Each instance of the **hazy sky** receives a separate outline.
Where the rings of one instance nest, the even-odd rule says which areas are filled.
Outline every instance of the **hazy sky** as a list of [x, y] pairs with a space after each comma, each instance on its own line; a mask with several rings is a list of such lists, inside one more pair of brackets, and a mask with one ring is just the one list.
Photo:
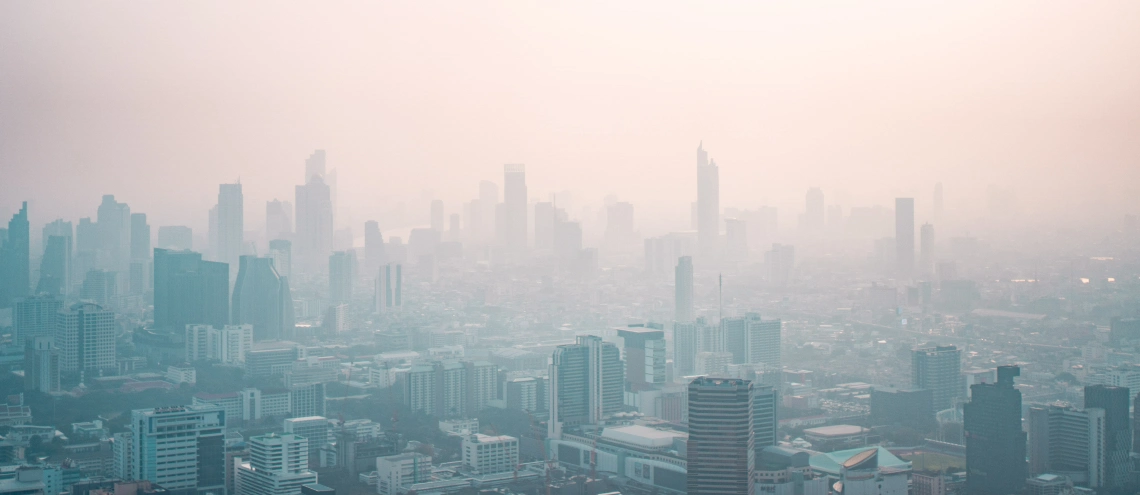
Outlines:
[[1140, 1], [1087, 2], [668, 2], [171, 2], [0, 2], [0, 213], [10, 214], [24, 198], [32, 201], [34, 225], [58, 217], [94, 216], [101, 194], [110, 193], [150, 216], [152, 225], [189, 224], [202, 229], [220, 183], [241, 179], [246, 193], [247, 228], [263, 225], [265, 199], [291, 199], [306, 157], [314, 148], [326, 148], [330, 167], [339, 169], [341, 200], [359, 221], [378, 216], [385, 202], [417, 197], [429, 189], [451, 206], [476, 196], [480, 178], [502, 182], [502, 163], [526, 163], [532, 197], [568, 188], [590, 202], [612, 193], [646, 211], [672, 212], [679, 227], [688, 224], [688, 204], [695, 196], [695, 148], [700, 139], [721, 168], [723, 206], [753, 207], [768, 202], [796, 214], [809, 185], [856, 204], [890, 204], [896, 195], [914, 195], [922, 209], [938, 179], [945, 183], [948, 207], [969, 209], [989, 184], [1012, 185], [1029, 208], [1059, 212], [1102, 202], [1136, 210], [1140, 199]]

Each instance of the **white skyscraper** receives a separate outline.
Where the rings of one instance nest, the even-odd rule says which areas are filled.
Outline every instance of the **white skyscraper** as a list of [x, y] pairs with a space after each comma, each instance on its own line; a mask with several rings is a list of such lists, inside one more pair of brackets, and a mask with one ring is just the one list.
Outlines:
[[248, 462], [243, 462], [237, 469], [237, 495], [300, 495], [302, 485], [317, 482], [317, 474], [308, 469], [308, 439], [295, 434], [278, 435], [272, 433], [265, 435], [251, 437], [249, 443], [250, 453]]
[[236, 267], [241, 254], [244, 236], [244, 201], [241, 183], [235, 184], [220, 184], [217, 207], [218, 227], [217, 244], [215, 254], [215, 259], [229, 264], [231, 268], [229, 272], [231, 277], [236, 277]]
[[116, 353], [115, 344], [116, 326], [114, 313], [92, 303], [78, 303], [58, 313], [55, 341], [60, 350], [60, 369], [63, 373], [82, 371], [95, 371], [116, 368]]
[[703, 148], [703, 141], [699, 146], [697, 152], [697, 224], [698, 236], [701, 252], [706, 255], [714, 253], [719, 241], [720, 225], [719, 169], [714, 160], [710, 161], [707, 153]]
[[201, 494], [225, 491], [225, 452], [224, 443], [225, 411], [220, 407], [209, 405], [196, 405], [134, 410], [131, 416], [131, 478], [137, 480], [148, 480], [171, 490], [195, 490]]

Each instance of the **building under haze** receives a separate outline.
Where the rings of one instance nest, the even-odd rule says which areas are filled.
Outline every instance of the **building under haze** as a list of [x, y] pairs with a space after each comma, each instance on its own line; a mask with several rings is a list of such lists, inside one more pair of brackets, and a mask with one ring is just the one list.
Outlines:
[[720, 226], [720, 202], [719, 169], [714, 160], [709, 160], [707, 152], [703, 148], [703, 141], [697, 148], [697, 230], [701, 253], [706, 256], [714, 255], [719, 244]]
[[122, 274], [127, 274], [129, 268], [130, 254], [130, 241], [131, 213], [128, 204], [116, 202], [114, 195], [104, 195], [102, 201], [97, 210], [97, 221], [96, 226], [99, 238], [99, 251], [96, 259], [97, 267]]
[[190, 227], [182, 226], [160, 226], [158, 230], [156, 247], [175, 251], [190, 250], [193, 248], [193, 232]]
[[675, 269], [675, 308], [674, 321], [680, 323], [692, 323], [695, 317], [694, 300], [693, 262], [691, 256], [682, 256], [677, 261]]
[[897, 270], [900, 276], [908, 277], [913, 273], [914, 267], [915, 245], [915, 231], [914, 198], [896, 198], [895, 205], [895, 233]]
[[85, 302], [74, 304], [69, 309], [58, 312], [56, 330], [54, 337], [55, 344], [60, 350], [60, 370], [65, 373], [84, 371], [91, 376], [99, 376], [98, 372], [116, 369], [116, 342], [117, 326], [115, 320], [115, 313], [93, 303]]
[[957, 400], [961, 398], [963, 390], [961, 374], [961, 351], [954, 345], [916, 348], [912, 352], [912, 385], [917, 388], [932, 390], [933, 398], [932, 406], [936, 412], [952, 408]]
[[294, 269], [307, 277], [312, 277], [324, 270], [333, 246], [333, 229], [334, 211], [329, 187], [319, 175], [312, 175], [305, 184], [295, 187], [296, 229], [295, 242], [293, 246], [295, 256]]
[[280, 239], [289, 239], [292, 237], [293, 225], [293, 205], [289, 202], [275, 199], [266, 203], [266, 236], [269, 241]]
[[753, 429], [753, 386], [749, 380], [730, 378], [699, 377], [688, 384], [688, 421], [689, 435], [687, 443], [687, 493], [705, 495], [751, 495], [752, 479], [754, 464], [755, 439]]
[[560, 438], [564, 428], [587, 424], [596, 424], [604, 418], [621, 410], [624, 400], [624, 367], [618, 347], [595, 336], [578, 336], [575, 344], [558, 346], [553, 353], [550, 368], [550, 410], [549, 433], [552, 438]]
[[45, 241], [43, 257], [41, 257], [39, 279], [36, 286], [36, 294], [50, 294], [65, 297], [71, 293], [72, 275], [71, 269], [72, 263], [71, 259], [72, 239], [70, 235], [51, 235], [46, 237]]
[[348, 304], [352, 302], [354, 288], [357, 275], [357, 262], [354, 250], [334, 252], [328, 259], [329, 287], [329, 300], [331, 304]]
[[294, 326], [294, 310], [288, 280], [277, 272], [274, 259], [251, 256], [240, 256], [240, 263], [232, 298], [232, 323], [235, 325], [252, 324], [254, 340], [279, 340], [292, 337]]
[[61, 391], [60, 382], [60, 351], [55, 345], [53, 336], [37, 336], [27, 340], [24, 346], [24, 380], [25, 390], [32, 390], [44, 393], [55, 393]]
[[376, 313], [382, 314], [400, 310], [403, 305], [403, 296], [402, 292], [403, 278], [402, 265], [397, 263], [387, 263], [378, 269], [374, 285], [373, 306]]
[[154, 324], [156, 329], [181, 333], [187, 324], [208, 324], [219, 328], [230, 322], [229, 265], [219, 262], [203, 261], [200, 253], [189, 251], [172, 251], [164, 249], [154, 249]]
[[10, 219], [5, 235], [0, 237], [0, 309], [12, 307], [16, 299], [30, 294], [30, 232], [27, 201], [22, 203], [21, 210]]
[[1104, 410], [1104, 443], [1096, 456], [1104, 461], [1104, 487], [1113, 490], [1120, 489], [1129, 483], [1132, 469], [1130, 458], [1132, 436], [1130, 414], [1130, 398], [1129, 388], [1103, 385], [1089, 385], [1084, 388], [1084, 409], [1097, 408]]
[[63, 299], [57, 296], [48, 294], [16, 299], [12, 311], [12, 340], [14, 345], [22, 346], [25, 341], [40, 337], [53, 337], [57, 327], [57, 313], [63, 308]]
[[151, 271], [151, 229], [145, 213], [132, 213], [130, 218], [131, 222], [130, 259], [128, 281], [129, 293], [137, 295], [145, 294], [151, 287], [152, 276]]
[[130, 457], [130, 479], [147, 480], [159, 484], [168, 490], [203, 495], [211, 493], [225, 493], [225, 447], [224, 443], [226, 416], [223, 407], [209, 405], [175, 406], [133, 410], [131, 414]]
[[971, 400], [964, 405], [964, 429], [966, 441], [966, 460], [967, 474], [966, 487], [968, 493], [980, 495], [1006, 495], [1020, 492], [1024, 486], [1027, 475], [1026, 452], [1027, 433], [1022, 429], [1022, 393], [1014, 387], [1014, 378], [1021, 374], [1017, 366], [1000, 366], [997, 370], [997, 382], [990, 384], [984, 383], [971, 385]]
[[528, 196], [525, 173], [525, 166], [521, 164], [505, 164], [504, 169], [504, 193], [503, 212], [504, 222], [503, 229], [505, 244], [508, 248], [517, 251], [526, 249], [528, 242], [527, 196]]

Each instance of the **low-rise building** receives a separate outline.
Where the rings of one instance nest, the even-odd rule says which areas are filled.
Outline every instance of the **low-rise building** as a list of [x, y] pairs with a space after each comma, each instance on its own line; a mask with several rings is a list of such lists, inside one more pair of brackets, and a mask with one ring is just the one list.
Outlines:
[[505, 435], [493, 436], [478, 434], [472, 434], [462, 438], [462, 458], [465, 468], [475, 474], [490, 474], [513, 471], [517, 468], [519, 459], [519, 442], [517, 438]]

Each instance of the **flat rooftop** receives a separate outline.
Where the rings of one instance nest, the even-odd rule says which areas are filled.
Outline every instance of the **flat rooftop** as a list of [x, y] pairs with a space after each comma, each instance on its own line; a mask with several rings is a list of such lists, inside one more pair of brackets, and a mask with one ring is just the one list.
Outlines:
[[680, 432], [661, 430], [639, 425], [605, 428], [602, 432], [602, 438], [608, 439], [623, 443], [649, 448], [661, 448], [671, 446], [675, 438], [687, 438], [686, 434]]
[[805, 429], [803, 434], [819, 437], [838, 437], [862, 434], [870, 430], [863, 427], [855, 425], [834, 425]]

